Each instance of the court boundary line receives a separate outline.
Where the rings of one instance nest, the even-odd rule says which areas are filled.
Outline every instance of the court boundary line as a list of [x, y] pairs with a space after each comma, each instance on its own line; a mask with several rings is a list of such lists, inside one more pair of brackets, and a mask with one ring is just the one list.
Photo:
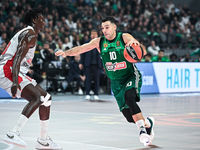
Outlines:
[[[84, 146], [90, 146], [98, 148], [106, 148], [116, 150], [125, 150], [127, 149], [113, 147], [109, 146], [105, 146], [101, 145], [91, 144], [79, 142], [66, 141], [60, 140], [55, 140], [53, 141], [60, 143], [58, 144], [62, 144], [62, 143], [66, 145], [69, 144], [74, 144]], [[22, 138], [26, 141], [32, 142], [36, 142], [36, 139], [32, 137], [24, 137]], [[0, 140], [0, 142], [5, 143], [8, 145], [6, 142]], [[5, 135], [0, 134], [0, 137], [2, 137]], [[13, 150], [11, 149], [2, 149], [5, 150]], [[13, 146], [12, 148], [14, 148], [14, 146], [15, 145], [9, 144]]]

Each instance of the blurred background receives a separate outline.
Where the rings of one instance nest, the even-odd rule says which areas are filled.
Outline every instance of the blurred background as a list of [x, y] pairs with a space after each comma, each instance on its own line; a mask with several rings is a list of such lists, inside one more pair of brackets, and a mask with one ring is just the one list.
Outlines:
[[[28, 74], [38, 82], [42, 84], [47, 91], [56, 93], [60, 92], [64, 93], [69, 91], [73, 94], [78, 91], [78, 87], [76, 86], [76, 82], [67, 83], [67, 77], [70, 71], [70, 63], [75, 59], [72, 57], [68, 57], [64, 59], [61, 57], [55, 57], [54, 52], [58, 50], [67, 50], [71, 48], [85, 43], [90, 40], [90, 33], [92, 29], [96, 29], [100, 37], [102, 35], [100, 23], [102, 18], [106, 16], [113, 16], [118, 22], [118, 26], [117, 31], [122, 32], [129, 33], [147, 47], [148, 55], [141, 62], [168, 62], [170, 67], [171, 66], [170, 62], [200, 62], [200, 14], [199, 10], [200, 2], [199, 0], [117, 0], [2, 0], [0, 4], [0, 52], [2, 52], [13, 35], [18, 31], [24, 27], [23, 20], [23, 14], [29, 9], [36, 7], [40, 7], [44, 9], [46, 26], [44, 30], [39, 33], [37, 47], [32, 65]], [[100, 76], [100, 93], [110, 93], [109, 80], [102, 69]], [[175, 83], [174, 87], [178, 86], [176, 79], [173, 81], [169, 80], [167, 81]], [[81, 87], [84, 94], [84, 80], [82, 80]], [[195, 72], [198, 78], [198, 71]], [[188, 77], [186, 73], [184, 77]], [[200, 88], [196, 85], [197, 89]], [[194, 82], [198, 82], [196, 79]]]

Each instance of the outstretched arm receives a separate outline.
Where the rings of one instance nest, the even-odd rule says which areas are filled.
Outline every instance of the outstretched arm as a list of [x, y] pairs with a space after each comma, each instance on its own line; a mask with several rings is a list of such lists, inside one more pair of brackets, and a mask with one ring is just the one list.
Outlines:
[[18, 76], [20, 68], [20, 65], [23, 58], [24, 58], [28, 51], [30, 47], [31, 47], [35, 46], [36, 40], [37, 40], [35, 35], [33, 31], [32, 30], [28, 30], [27, 32], [27, 30], [23, 32], [19, 35], [19, 43], [17, 48], [17, 52], [15, 57], [13, 61], [12, 74], [13, 80], [13, 84], [11, 88], [11, 92], [13, 97], [16, 97], [17, 89], [18, 87], [20, 90], [20, 87], [18, 83]]
[[92, 40], [88, 43], [84, 44], [80, 46], [77, 46], [71, 49], [66, 51], [62, 51], [60, 50], [55, 53], [56, 56], [58, 56], [62, 55], [63, 57], [70, 56], [74, 56], [79, 54], [84, 53], [91, 50], [95, 48], [97, 48], [100, 53], [99, 46], [100, 38], [96, 38]]

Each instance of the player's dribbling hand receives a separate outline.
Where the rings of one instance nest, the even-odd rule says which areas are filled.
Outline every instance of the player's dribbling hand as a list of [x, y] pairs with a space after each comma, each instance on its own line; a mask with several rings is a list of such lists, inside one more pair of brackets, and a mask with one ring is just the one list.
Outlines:
[[130, 40], [125, 46], [125, 47], [128, 46], [132, 46], [134, 43], [135, 46], [138, 45], [140, 46], [140, 43], [136, 40]]
[[19, 84], [16, 84], [14, 82], [11, 88], [12, 97], [15, 98], [17, 93], [17, 92], [18, 87], [20, 91], [21, 89], [21, 88]]
[[65, 52], [61, 50], [57, 50], [59, 51], [55, 52], [55, 55], [58, 56], [63, 55], [61, 56], [65, 58], [66, 56]]

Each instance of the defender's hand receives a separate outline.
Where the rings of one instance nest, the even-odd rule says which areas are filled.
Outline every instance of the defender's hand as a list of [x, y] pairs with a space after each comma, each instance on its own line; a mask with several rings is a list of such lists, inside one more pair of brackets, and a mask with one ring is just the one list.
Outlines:
[[14, 84], [11, 86], [11, 89], [12, 97], [15, 98], [17, 93], [17, 92], [18, 87], [20, 91], [21, 89], [21, 88], [19, 84], [12, 83]]

